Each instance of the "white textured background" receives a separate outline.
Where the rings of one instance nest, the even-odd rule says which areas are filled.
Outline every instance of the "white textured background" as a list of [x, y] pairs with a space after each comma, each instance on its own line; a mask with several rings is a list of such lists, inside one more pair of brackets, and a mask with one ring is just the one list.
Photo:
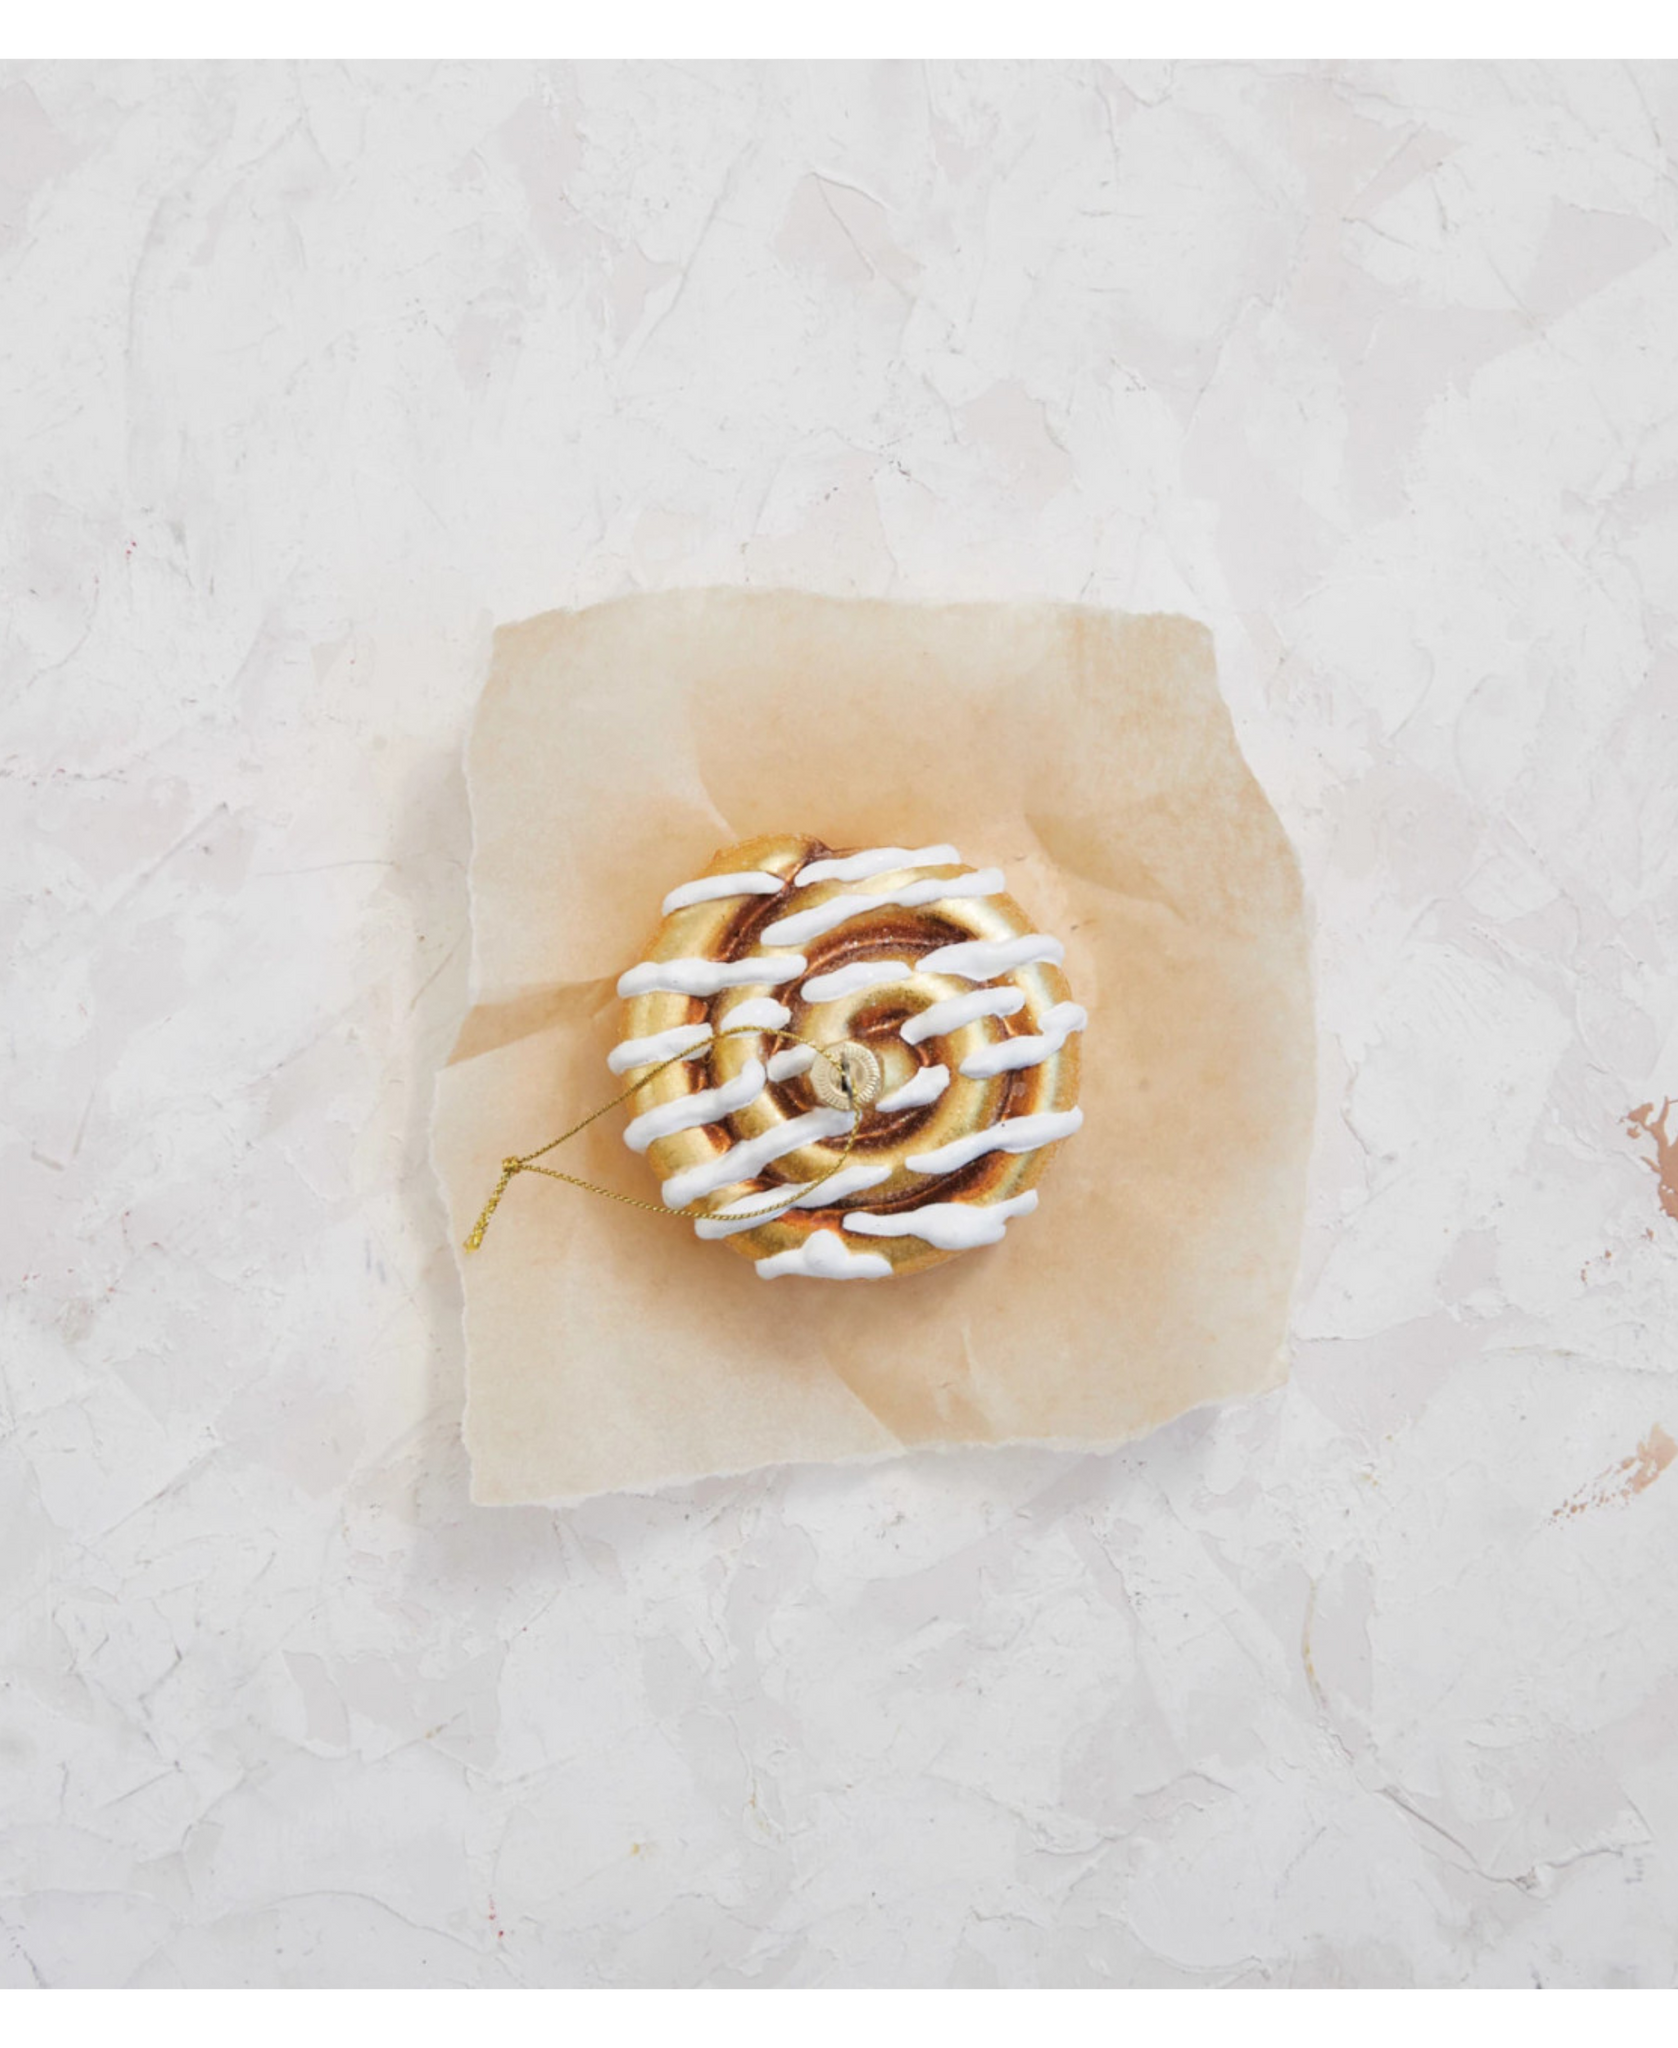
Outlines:
[[[0, 582], [5, 830], [0, 1505], [0, 1981], [94, 1983], [1671, 1983], [1678, 1966], [1678, 1226], [1626, 1112], [1678, 1086], [1678, 70], [1660, 67], [16, 67], [0, 74]], [[1303, 853], [1318, 927], [1323, 1107], [1288, 1389], [1246, 1408], [1195, 1415], [1123, 1456], [927, 1455], [865, 1470], [795, 1470], [566, 1512], [471, 1510], [464, 1495], [457, 1287], [424, 1152], [430, 1080], [464, 997], [466, 822], [456, 756], [495, 621], [635, 589], [715, 580], [918, 598], [1048, 596], [1206, 619], [1246, 749]]]

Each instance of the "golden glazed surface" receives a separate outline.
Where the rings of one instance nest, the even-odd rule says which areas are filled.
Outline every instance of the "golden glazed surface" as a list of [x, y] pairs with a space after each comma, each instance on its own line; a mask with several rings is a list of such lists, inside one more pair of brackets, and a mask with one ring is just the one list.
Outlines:
[[[850, 857], [807, 837], [775, 834], [718, 851], [704, 876], [776, 878], [779, 892], [734, 893], [672, 909], [619, 987], [636, 991], [673, 963], [765, 963], [765, 975], [696, 995], [669, 988], [627, 994], [620, 1041], [653, 1040], [680, 1027], [726, 1033], [742, 1014], [760, 1023], [770, 1001], [790, 1012], [781, 1030], [814, 1047], [865, 1046], [879, 1064], [878, 1092], [855, 1128], [820, 1135], [733, 1181], [716, 1162], [737, 1145], [773, 1151], [776, 1135], [832, 1098], [831, 1067], [819, 1093], [810, 1069], [775, 1078], [773, 1061], [791, 1042], [768, 1032], [709, 1038], [692, 1057], [668, 1066], [630, 1101], [634, 1119], [735, 1084], [716, 1119], [638, 1141], [671, 1206], [712, 1214], [727, 1206], [763, 1212], [784, 1189], [818, 1181], [844, 1159], [843, 1171], [813, 1201], [837, 1189], [843, 1198], [756, 1221], [720, 1240], [778, 1273], [821, 1270], [800, 1264], [814, 1233], [827, 1232], [857, 1261], [831, 1277], [897, 1277], [942, 1263], [974, 1236], [971, 1217], [945, 1214], [926, 1223], [935, 1238], [913, 1234], [912, 1213], [949, 1204], [981, 1210], [1029, 1196], [1011, 1212], [1022, 1217], [1060, 1139], [1076, 1128], [1081, 1022], [1053, 945], [1000, 886], [1000, 876], [955, 859], [910, 862], [852, 879], [795, 880], [810, 865]], [[990, 974], [932, 971], [919, 965], [926, 956], [966, 942], [1026, 941], [1036, 935], [1049, 955]], [[1018, 1142], [1047, 1130], [1028, 1150], [993, 1149], [945, 1166], [923, 1164], [946, 1149], [1022, 1118], [1054, 1121], [1002, 1135]], [[858, 1215], [905, 1218], [910, 1233], [881, 1235], [845, 1226]], [[770, 1079], [738, 1108], [727, 1104], [749, 1090], [751, 1062], [770, 1064]], [[680, 1183], [697, 1169], [718, 1185], [690, 1198]], [[984, 1219], [979, 1243], [1001, 1236], [1001, 1217]], [[829, 930], [817, 912], [848, 899]], [[929, 1036], [915, 1021], [942, 1005]], [[941, 881], [986, 893], [942, 895]], [[949, 1080], [931, 1100], [913, 1100], [935, 1088], [940, 1067]], [[657, 1064], [618, 1068], [628, 1082]], [[1013, 1056], [1032, 1063], [988, 1071]], [[815, 1251], [841, 1258], [830, 1242]], [[908, 1089], [910, 1107], [892, 1105]]]

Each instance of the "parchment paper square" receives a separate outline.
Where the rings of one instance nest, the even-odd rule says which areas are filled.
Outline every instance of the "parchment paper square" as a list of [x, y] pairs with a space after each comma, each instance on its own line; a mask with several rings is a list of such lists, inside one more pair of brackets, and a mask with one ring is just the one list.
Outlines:
[[[510, 1152], [529, 1151], [611, 1094], [617, 975], [637, 959], [664, 895], [724, 845], [764, 831], [810, 831], [836, 847], [953, 841], [974, 864], [997, 864], [1034, 921], [1066, 940], [1069, 983], [1091, 1015], [1083, 1051], [1085, 1124], [1045, 1176], [1039, 1211], [1001, 1243], [895, 1283], [763, 1282], [748, 1261], [668, 1220], [531, 1178], [516, 1180], [481, 1251], [463, 1258], [473, 1496], [486, 1504], [568, 1499], [794, 1460], [865, 1458], [928, 1443], [1117, 1445], [1197, 1404], [1277, 1384], [1311, 1133], [1314, 1041], [1301, 881], [1286, 835], [1239, 753], [1204, 629], [1189, 621], [1055, 606], [914, 606], [715, 590], [640, 597], [501, 629], [468, 749], [473, 825], [473, 1003], [438, 1087], [433, 1148], [458, 1243]], [[655, 1185], [621, 1143], [622, 1111], [575, 1142], [567, 1169], [647, 1197]]]

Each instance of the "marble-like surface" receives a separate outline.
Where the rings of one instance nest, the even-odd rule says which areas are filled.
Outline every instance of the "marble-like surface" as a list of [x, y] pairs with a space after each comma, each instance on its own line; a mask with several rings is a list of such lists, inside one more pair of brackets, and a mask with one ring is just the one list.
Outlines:
[[[1678, 1970], [1678, 1168], [1626, 1114], [1678, 1088], [1678, 72], [1670, 67], [711, 67], [11, 68], [0, 74], [0, 567], [5, 946], [0, 1471], [0, 1981], [19, 1983], [772, 1984], [1671, 1983]], [[1245, 747], [1303, 852], [1320, 935], [1321, 1126], [1287, 1389], [1103, 1458], [1004, 1452], [779, 1473], [564, 1512], [472, 1510], [464, 1497], [456, 1283], [424, 1150], [430, 1082], [464, 996], [466, 823], [456, 754], [494, 622], [626, 590], [717, 581], [928, 598], [1047, 596], [1206, 619]]]

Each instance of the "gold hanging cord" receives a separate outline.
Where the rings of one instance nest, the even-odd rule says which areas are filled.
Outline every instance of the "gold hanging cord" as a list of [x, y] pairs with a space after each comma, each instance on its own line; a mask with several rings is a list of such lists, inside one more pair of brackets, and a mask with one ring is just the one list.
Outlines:
[[[693, 1056], [694, 1047], [658, 1063], [619, 1095], [540, 1148], [527, 1155], [504, 1158], [499, 1179], [463, 1246], [468, 1253], [480, 1249], [487, 1227], [513, 1179], [520, 1173], [535, 1173], [657, 1215], [688, 1220], [714, 1213], [701, 1208], [672, 1209], [536, 1163], [649, 1085], [659, 1074]], [[844, 1170], [859, 1130], [864, 1109], [855, 1100], [850, 1076], [843, 1062], [825, 1048], [811, 1047], [819, 1058], [826, 1060], [850, 1108], [851, 1124], [837, 1162], [816, 1180], [802, 1187], [800, 1199]], [[781, 1028], [737, 1026], [715, 1033], [709, 1044], [736, 1035], [769, 1036], [797, 1047], [807, 1043]], [[782, 1213], [789, 1203], [772, 1199], [762, 1211], [743, 1211], [729, 1218], [730, 1222], [744, 1222]]]

